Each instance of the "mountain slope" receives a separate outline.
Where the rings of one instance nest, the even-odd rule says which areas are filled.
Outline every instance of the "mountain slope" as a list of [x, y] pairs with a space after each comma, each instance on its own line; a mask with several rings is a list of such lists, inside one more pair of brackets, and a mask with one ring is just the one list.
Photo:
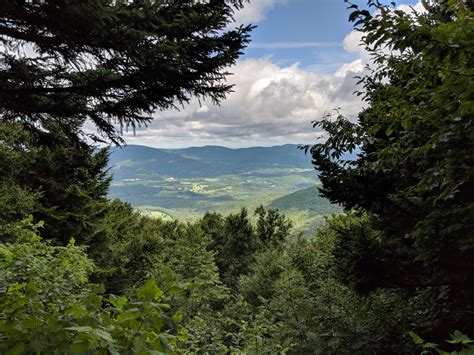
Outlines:
[[317, 186], [312, 187], [296, 191], [282, 197], [276, 199], [267, 206], [270, 208], [275, 208], [284, 211], [293, 210], [291, 209], [314, 212], [320, 214], [327, 214], [339, 211], [341, 209], [336, 205], [332, 204], [326, 199], [320, 196]]
[[180, 178], [207, 177], [244, 173], [255, 169], [276, 168], [304, 168], [311, 169], [310, 157], [305, 155], [302, 151], [298, 150], [296, 145], [289, 145], [270, 147], [260, 147], [233, 149], [215, 146], [196, 147], [183, 149], [158, 149], [135, 145], [130, 145], [122, 148], [115, 148], [111, 149], [110, 163], [111, 171], [116, 178], [121, 179], [126, 178], [130, 179], [137, 178], [146, 174], [151, 174], [155, 176], [171, 176]]

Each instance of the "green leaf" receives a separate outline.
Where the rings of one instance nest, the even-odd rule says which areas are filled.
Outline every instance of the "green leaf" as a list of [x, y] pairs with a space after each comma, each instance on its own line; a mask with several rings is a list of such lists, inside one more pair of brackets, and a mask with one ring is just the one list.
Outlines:
[[116, 308], [120, 310], [122, 310], [125, 305], [126, 305], [128, 301], [127, 297], [123, 296], [122, 297], [118, 297], [114, 295], [110, 295], [109, 298], [109, 302]]
[[102, 339], [109, 343], [113, 343], [115, 342], [110, 333], [102, 329], [94, 329], [92, 333]]
[[93, 330], [93, 328], [89, 326], [75, 326], [71, 327], [68, 327], [64, 329], [69, 330], [71, 330], [80, 333], [91, 333]]
[[133, 347], [134, 353], [140, 353], [141, 350], [145, 348], [147, 344], [146, 343], [141, 337], [135, 337], [135, 338], [133, 342], [134, 349]]
[[79, 342], [75, 342], [70, 345], [69, 344], [68, 351], [71, 352], [76, 353], [81, 352], [85, 352], [89, 350], [89, 342], [85, 341], [77, 341]]
[[167, 292], [167, 294], [172, 295], [174, 295], [186, 292], [186, 289], [181, 287], [176, 286], [172, 286]]
[[469, 338], [469, 337], [458, 330], [455, 330], [454, 334], [451, 335], [452, 340], [447, 340], [448, 343], [455, 344], [461, 343], [464, 344], [469, 344], [474, 342], [474, 341]]
[[138, 297], [143, 300], [147, 300], [152, 301], [160, 297], [163, 293], [157, 286], [156, 281], [153, 279], [149, 279], [145, 284], [140, 290], [137, 294]]
[[424, 343], [424, 340], [416, 334], [415, 333], [410, 331], [408, 334], [409, 334], [412, 339], [415, 343], [416, 344], [420, 345]]
[[174, 321], [178, 323], [182, 321], [183, 317], [182, 313], [178, 312], [174, 314], [173, 315], [172, 317], [173, 321]]

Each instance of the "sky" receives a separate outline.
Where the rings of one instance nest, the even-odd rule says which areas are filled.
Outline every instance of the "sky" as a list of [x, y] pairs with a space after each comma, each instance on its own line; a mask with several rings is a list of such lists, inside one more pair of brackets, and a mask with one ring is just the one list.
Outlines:
[[[352, 93], [357, 89], [355, 76], [360, 75], [370, 58], [360, 45], [361, 34], [353, 30], [348, 18], [350, 11], [343, 0], [252, 0], [244, 9], [235, 14], [236, 23], [257, 25], [251, 36], [251, 42], [243, 55], [229, 71], [233, 73], [227, 80], [234, 85], [233, 91], [218, 107], [206, 101], [200, 103], [195, 99], [180, 110], [168, 110], [155, 113], [153, 121], [146, 127], [137, 128], [135, 132], [126, 132], [123, 137], [128, 144], [139, 144], [159, 148], [180, 148], [194, 146], [219, 145], [234, 148], [256, 146], [270, 146], [290, 143], [297, 144], [312, 144], [322, 134], [312, 127], [312, 121], [321, 120], [324, 115], [337, 109], [347, 117], [355, 117], [365, 104]], [[421, 11], [421, 4], [415, 0], [397, 1], [398, 6], [408, 11], [411, 4]]]

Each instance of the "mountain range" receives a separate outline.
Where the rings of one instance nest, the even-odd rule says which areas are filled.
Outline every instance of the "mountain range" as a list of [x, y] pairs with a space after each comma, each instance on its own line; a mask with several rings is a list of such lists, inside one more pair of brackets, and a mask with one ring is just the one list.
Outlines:
[[251, 212], [261, 205], [268, 208], [276, 208], [291, 217], [304, 232], [311, 231], [324, 220], [324, 216], [340, 209], [320, 196], [317, 189], [319, 182], [317, 173], [311, 163], [311, 157], [298, 149], [298, 145], [288, 144], [280, 146], [231, 149], [219, 146], [209, 146], [178, 149], [159, 149], [136, 145], [130, 145], [120, 148], [112, 148], [109, 163], [110, 171], [113, 177], [109, 195], [131, 203], [134, 207], [148, 214], [169, 218], [188, 220], [200, 217], [207, 211], [215, 211], [223, 214], [234, 213], [245, 207]]
[[195, 147], [180, 149], [160, 149], [137, 145], [130, 145], [120, 148], [112, 148], [109, 163], [116, 178], [131, 178], [145, 174], [168, 176], [179, 178], [210, 177], [233, 174], [240, 174], [257, 169], [268, 168], [312, 168], [310, 156], [299, 150], [297, 145], [288, 144], [283, 146], [265, 147], [256, 147], [232, 149], [220, 146], [213, 146]]

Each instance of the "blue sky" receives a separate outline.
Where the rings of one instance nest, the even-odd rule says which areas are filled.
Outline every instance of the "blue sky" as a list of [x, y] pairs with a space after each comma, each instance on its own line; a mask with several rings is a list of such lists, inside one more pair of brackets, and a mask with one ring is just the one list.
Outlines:
[[[233, 74], [227, 80], [234, 85], [234, 90], [220, 106], [194, 100], [180, 111], [173, 110], [154, 113], [155, 118], [149, 126], [137, 129], [136, 134], [128, 133], [124, 137], [129, 144], [141, 144], [154, 147], [175, 148], [194, 146], [217, 145], [232, 147], [267, 146], [290, 143], [313, 143], [321, 133], [312, 128], [311, 122], [320, 119], [328, 112], [338, 109], [347, 116], [354, 118], [364, 105], [353, 93], [357, 89], [355, 76], [360, 75], [366, 65], [370, 63], [370, 58], [360, 45], [361, 34], [352, 30], [352, 25], [347, 21], [350, 11], [346, 9], [347, 5], [343, 0], [251, 0], [250, 4], [234, 15], [237, 23], [251, 23], [258, 26], [251, 35], [252, 42], [234, 67], [228, 68]], [[409, 5], [414, 5], [420, 11], [423, 5], [415, 0], [404, 0], [396, 2], [406, 11], [410, 11]], [[356, 2], [364, 6], [365, 0]]]
[[356, 59], [356, 55], [345, 52], [342, 43], [344, 38], [352, 29], [351, 24], [347, 21], [349, 12], [345, 3], [337, 0], [290, 0], [286, 3], [278, 4], [267, 12], [263, 21], [258, 24], [252, 35], [252, 41], [243, 58], [271, 56], [276, 64], [285, 65], [297, 62], [301, 63], [302, 67], [317, 67], [322, 70], [332, 71], [339, 64], [345, 63]]

